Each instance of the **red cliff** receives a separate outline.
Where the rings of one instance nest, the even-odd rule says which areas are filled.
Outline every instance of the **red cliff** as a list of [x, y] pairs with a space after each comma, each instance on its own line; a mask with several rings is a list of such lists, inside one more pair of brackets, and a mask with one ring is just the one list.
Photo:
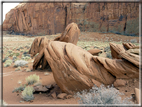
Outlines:
[[73, 22], [77, 23], [81, 31], [102, 32], [108, 32], [133, 35], [138, 35], [139, 31], [139, 3], [20, 3], [20, 4], [7, 13], [3, 25], [3, 30], [12, 31], [18, 33], [30, 34], [35, 35], [40, 35], [51, 34], [60, 33], [65, 29], [66, 25], [72, 22]]

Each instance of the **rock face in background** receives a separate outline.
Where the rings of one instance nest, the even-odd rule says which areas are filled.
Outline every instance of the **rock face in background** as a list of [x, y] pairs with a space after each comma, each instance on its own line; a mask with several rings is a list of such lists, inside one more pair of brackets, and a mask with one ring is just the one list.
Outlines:
[[20, 3], [19, 5], [6, 14], [6, 16], [5, 20], [3, 24], [3, 30], [7, 31], [5, 30], [11, 31], [16, 33], [20, 33], [36, 35], [54, 34], [63, 32], [67, 24], [74, 22], [78, 24], [79, 28], [81, 31], [100, 32], [109, 32], [121, 34], [138, 35], [139, 33], [139, 4], [137, 3]]

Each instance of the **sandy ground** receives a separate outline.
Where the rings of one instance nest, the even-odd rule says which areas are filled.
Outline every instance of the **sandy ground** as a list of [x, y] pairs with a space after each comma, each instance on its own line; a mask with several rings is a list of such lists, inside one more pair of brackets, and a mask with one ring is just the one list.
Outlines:
[[[77, 99], [73, 98], [67, 99], [55, 99], [51, 97], [48, 97], [46, 93], [36, 94], [34, 94], [35, 98], [33, 101], [34, 102], [28, 102], [24, 101], [24, 103], [20, 93], [12, 93], [13, 89], [21, 85], [17, 82], [20, 81], [23, 83], [21, 84], [25, 83], [25, 78], [30, 75], [33, 74], [38, 74], [43, 85], [49, 85], [55, 83], [52, 72], [47, 70], [38, 70], [30, 72], [24, 72], [22, 67], [20, 71], [15, 71], [15, 69], [12, 64], [11, 66], [7, 67], [3, 67], [3, 75], [3, 100], [8, 104], [50, 104], [78, 104], [78, 103]], [[87, 41], [87, 43], [95, 42], [99, 42], [101, 44], [107, 44], [107, 46], [109, 46], [109, 42], [114, 42], [118, 43], [134, 41], [137, 42], [138, 45], [139, 37], [133, 37], [120, 35], [114, 34], [108, 34], [89, 32], [82, 32], [78, 42]], [[3, 47], [6, 47], [5, 51], [4, 49], [3, 57], [7, 56], [6, 55], [6, 51], [9, 50], [11, 50], [16, 51], [12, 49], [14, 48], [12, 47], [26, 46], [26, 45], [30, 46], [33, 41], [35, 37], [28, 37], [24, 36], [10, 35], [7, 34], [3, 35]], [[117, 87], [117, 88], [120, 92], [124, 93], [124, 97], [123, 95], [122, 98], [129, 97], [134, 93], [134, 88], [139, 88], [139, 79], [131, 79], [127, 84], [125, 87]], [[26, 68], [32, 69], [32, 63], [33, 59], [29, 59], [28, 62], [28, 67]], [[45, 36], [52, 40], [57, 36], [59, 35], [58, 33], [58, 35], [54, 35], [50, 36], [51, 35], [47, 35]], [[44, 75], [45, 71], [49, 73], [49, 75]], [[89, 45], [91, 47], [95, 47], [90, 45]], [[21, 56], [20, 54], [19, 59]]]

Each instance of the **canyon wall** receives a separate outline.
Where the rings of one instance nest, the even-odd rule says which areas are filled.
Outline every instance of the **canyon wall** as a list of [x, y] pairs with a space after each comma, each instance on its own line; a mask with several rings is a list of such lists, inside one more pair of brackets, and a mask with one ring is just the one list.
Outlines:
[[40, 35], [61, 33], [69, 23], [73, 22], [77, 23], [81, 31], [98, 32], [106, 33], [107, 32], [130, 35], [138, 35], [139, 33], [139, 3], [20, 3], [19, 5], [9, 11], [6, 15], [6, 17], [3, 24], [3, 30], [7, 31], [11, 31], [16, 33], [20, 33], [34, 35]]

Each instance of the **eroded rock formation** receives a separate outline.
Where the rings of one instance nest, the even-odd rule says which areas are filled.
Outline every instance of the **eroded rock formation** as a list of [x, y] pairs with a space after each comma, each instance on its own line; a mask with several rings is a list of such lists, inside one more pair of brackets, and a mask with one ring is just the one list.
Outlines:
[[[134, 64], [135, 66], [139, 67], [140, 64], [139, 61], [140, 56], [139, 58], [139, 51], [141, 50], [137, 49], [134, 49], [139, 47], [134, 45], [135, 44], [129, 43], [123, 43], [123, 45], [113, 44], [115, 43], [110, 43], [110, 46], [112, 57], [118, 59], [122, 59], [123, 58]], [[133, 51], [129, 50], [132, 49], [133, 49]], [[137, 54], [134, 54], [135, 53]]]
[[[113, 84], [116, 79], [123, 79], [138, 78], [139, 76], [139, 68], [137, 64], [139, 64], [139, 60], [134, 61], [134, 57], [130, 55], [125, 51], [121, 50], [121, 48], [118, 48], [119, 53], [117, 54], [121, 54], [124, 59], [126, 59], [127, 60], [119, 59], [109, 59], [91, 55], [90, 53], [75, 45], [74, 44], [56, 41], [50, 41], [46, 47], [47, 48], [42, 49], [34, 61], [33, 66], [34, 69], [38, 66], [40, 62], [43, 57], [43, 55], [51, 68], [54, 76], [55, 81], [62, 91], [68, 93], [73, 94], [73, 92], [82, 91], [82, 90], [91, 88], [94, 84], [99, 85], [99, 84], [103, 84], [108, 85]], [[128, 56], [130, 57], [125, 57]]]
[[139, 31], [139, 3], [20, 3], [19, 5], [6, 14], [5, 20], [3, 24], [3, 30], [14, 31], [12, 32], [30, 34], [35, 35], [54, 34], [58, 33], [62, 33], [68, 23], [75, 22], [78, 26], [81, 31], [102, 32], [110, 32], [117, 33], [134, 35], [138, 35]]
[[66, 43], [70, 42], [68, 43], [72, 43], [76, 45], [77, 45], [77, 44], [79, 37], [80, 33], [80, 29], [79, 29], [77, 24], [75, 23], [72, 23], [68, 24], [63, 33], [59, 36], [54, 39], [54, 41], [68, 42]]

